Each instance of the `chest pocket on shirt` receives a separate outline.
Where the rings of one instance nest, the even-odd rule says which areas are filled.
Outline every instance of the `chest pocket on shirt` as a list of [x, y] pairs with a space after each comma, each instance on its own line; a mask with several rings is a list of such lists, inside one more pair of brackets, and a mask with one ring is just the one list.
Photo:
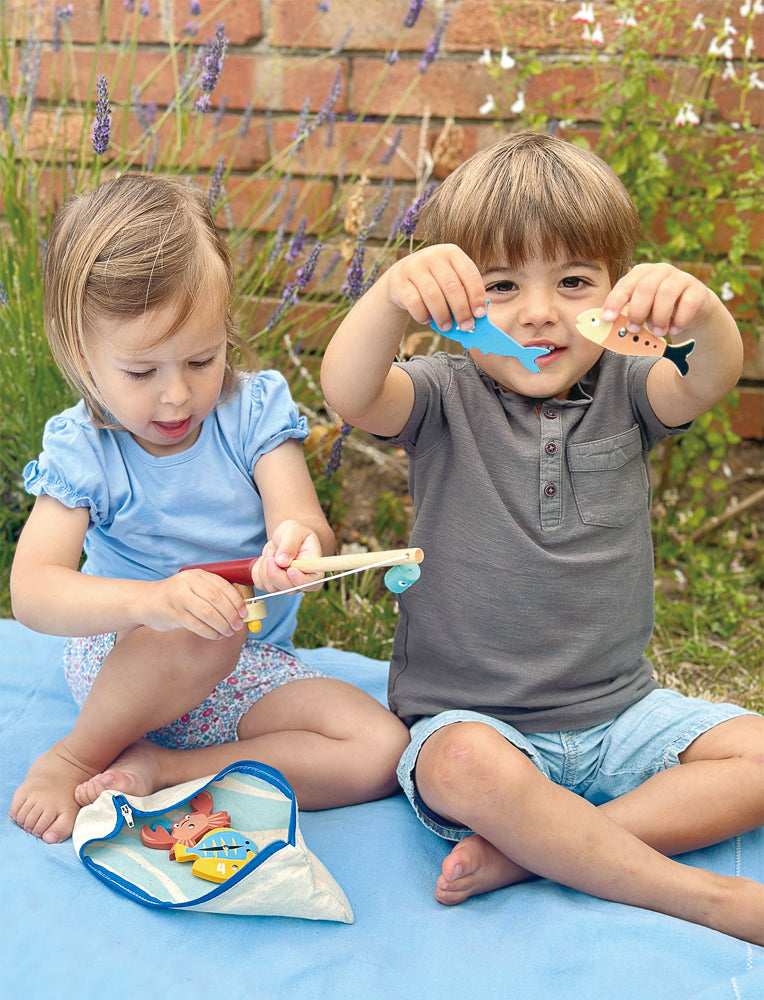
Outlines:
[[584, 523], [607, 527], [623, 527], [648, 507], [649, 491], [647, 475], [642, 459], [642, 447], [640, 430], [636, 425], [629, 430], [613, 436], [595, 441], [568, 445], [567, 454], [573, 489], [580, 516]]

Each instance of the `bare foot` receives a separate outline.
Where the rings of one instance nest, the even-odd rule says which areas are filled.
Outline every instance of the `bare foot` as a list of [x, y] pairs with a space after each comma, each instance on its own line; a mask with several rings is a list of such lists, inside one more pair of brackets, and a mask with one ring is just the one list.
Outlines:
[[92, 776], [93, 771], [69, 751], [62, 739], [37, 758], [31, 766], [24, 781], [14, 794], [8, 815], [23, 829], [50, 844], [60, 843], [70, 837], [79, 807], [74, 791], [82, 781]]
[[455, 905], [471, 897], [536, 877], [509, 859], [490, 843], [478, 835], [471, 835], [458, 843], [444, 860], [441, 874], [437, 881], [435, 894], [436, 900], [446, 905]]
[[160, 758], [164, 749], [146, 739], [141, 739], [130, 746], [118, 756], [106, 771], [94, 775], [77, 785], [73, 795], [80, 806], [92, 804], [104, 790], [142, 796], [150, 794], [164, 786], [161, 775]]

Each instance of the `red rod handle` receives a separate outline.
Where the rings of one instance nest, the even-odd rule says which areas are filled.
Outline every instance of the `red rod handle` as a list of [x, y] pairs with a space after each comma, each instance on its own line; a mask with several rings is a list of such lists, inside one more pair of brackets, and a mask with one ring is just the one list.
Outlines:
[[252, 586], [252, 569], [258, 558], [247, 559], [183, 566], [180, 571], [195, 569], [202, 569], [208, 572], [213, 573], [234, 584]]

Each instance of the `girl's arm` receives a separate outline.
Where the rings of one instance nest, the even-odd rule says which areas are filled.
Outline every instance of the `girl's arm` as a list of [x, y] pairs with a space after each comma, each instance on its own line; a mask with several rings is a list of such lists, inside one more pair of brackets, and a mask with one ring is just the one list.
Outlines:
[[410, 377], [401, 369], [392, 365], [410, 316], [423, 325], [434, 319], [441, 330], [449, 330], [453, 322], [465, 329], [473, 329], [475, 318], [486, 314], [485, 290], [477, 267], [457, 246], [444, 244], [420, 250], [393, 264], [352, 308], [337, 330], [325, 353], [321, 373], [323, 391], [329, 404], [351, 424], [369, 432], [392, 437], [403, 429], [413, 407], [414, 393]]
[[78, 568], [89, 520], [87, 507], [68, 508], [52, 497], [44, 495], [38, 497], [18, 542], [11, 573], [11, 596], [14, 616], [31, 629], [55, 635], [77, 636], [126, 631], [144, 624], [160, 632], [182, 627], [208, 639], [227, 636], [242, 627], [246, 609], [242, 598], [233, 586], [215, 575], [198, 570], [182, 573], [161, 581], [139, 581], [94, 577], [82, 574]]
[[671, 361], [662, 358], [652, 366], [647, 379], [647, 392], [653, 411], [665, 426], [679, 426], [709, 410], [733, 389], [740, 375], [743, 356], [742, 341], [734, 319], [718, 297], [698, 279], [668, 264], [645, 264], [636, 266], [613, 287], [604, 304], [603, 311], [614, 310], [613, 319], [623, 311], [637, 329], [647, 323], [657, 336], [670, 335], [674, 343], [694, 338], [696, 344], [688, 358], [689, 371], [683, 378]]
[[253, 582], [259, 590], [273, 591], [304, 585], [320, 580], [321, 574], [306, 574], [289, 566], [293, 559], [300, 557], [315, 557], [332, 554], [335, 550], [335, 537], [321, 509], [306, 463], [301, 442], [295, 439], [288, 439], [259, 458], [254, 469], [254, 480], [262, 501], [268, 540], [253, 570]]

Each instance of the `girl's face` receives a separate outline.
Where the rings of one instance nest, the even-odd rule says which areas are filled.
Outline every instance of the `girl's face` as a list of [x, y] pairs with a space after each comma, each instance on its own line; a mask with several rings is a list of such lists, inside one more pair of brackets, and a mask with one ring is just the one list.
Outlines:
[[528, 372], [517, 359], [483, 353], [473, 348], [469, 353], [478, 366], [503, 387], [533, 398], [566, 398], [570, 390], [596, 362], [602, 353], [602, 348], [585, 339], [576, 329], [576, 317], [585, 310], [601, 306], [612, 286], [605, 263], [591, 260], [572, 260], [562, 256], [552, 262], [536, 257], [516, 269], [494, 264], [483, 274], [490, 319], [501, 329], [522, 345], [549, 348], [550, 354], [538, 358], [539, 374]]
[[87, 336], [84, 358], [107, 412], [149, 453], [156, 456], [170, 455], [186, 450], [197, 440], [203, 420], [212, 412], [219, 398], [224, 375], [227, 346], [225, 311], [218, 296], [208, 296], [170, 338], [160, 339], [171, 321], [173, 304], [155, 309], [131, 320], [107, 319], [99, 321]]

